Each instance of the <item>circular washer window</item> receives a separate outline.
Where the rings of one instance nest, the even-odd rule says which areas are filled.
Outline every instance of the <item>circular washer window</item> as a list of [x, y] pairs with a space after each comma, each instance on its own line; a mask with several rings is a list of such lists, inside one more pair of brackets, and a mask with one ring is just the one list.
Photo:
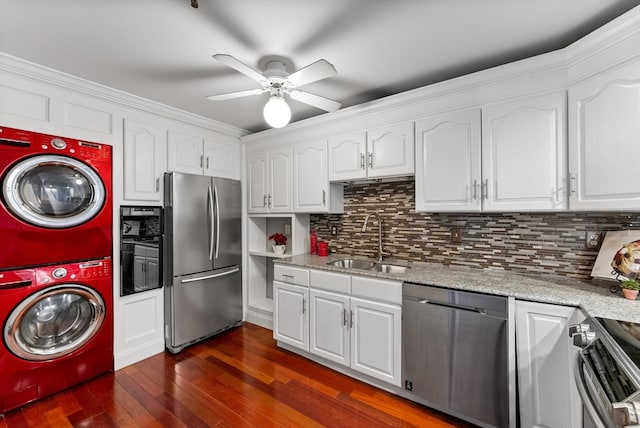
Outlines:
[[106, 194], [102, 180], [90, 166], [72, 158], [55, 155], [34, 156], [19, 162], [11, 168], [5, 177], [3, 185], [3, 195], [8, 207], [16, 216], [29, 223], [39, 226], [53, 228], [67, 228], [82, 224], [94, 217], [100, 210], [105, 202]]
[[4, 339], [8, 349], [18, 357], [28, 360], [49, 360], [69, 354], [86, 344], [99, 330], [105, 320], [105, 305], [103, 300], [97, 292], [87, 287], [76, 284], [66, 284], [45, 289], [33, 294], [21, 302], [12, 312], [8, 318], [4, 327]]

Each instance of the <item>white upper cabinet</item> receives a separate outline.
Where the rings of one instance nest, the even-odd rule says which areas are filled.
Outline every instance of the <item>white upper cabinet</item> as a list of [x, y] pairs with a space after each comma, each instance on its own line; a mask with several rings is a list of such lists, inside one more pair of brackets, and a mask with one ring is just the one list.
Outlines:
[[566, 98], [563, 92], [550, 95], [524, 99], [494, 105], [483, 108], [449, 113], [423, 119], [416, 122], [416, 210], [429, 212], [448, 211], [458, 212], [469, 211], [509, 211], [562, 210], [567, 208], [566, 177]]
[[570, 209], [575, 210], [603, 210], [636, 209], [640, 208], [640, 130], [640, 61], [635, 61], [601, 74], [574, 86], [569, 89], [569, 143]]
[[344, 181], [365, 178], [367, 173], [367, 164], [366, 135], [365, 131], [331, 138], [328, 141], [328, 151], [329, 177], [330, 181]]
[[405, 122], [397, 124], [386, 126], [367, 131], [367, 140], [368, 158], [367, 165], [369, 178], [374, 178], [414, 174], [414, 131], [413, 122]]
[[297, 144], [293, 148], [293, 168], [294, 212], [315, 212], [334, 213], [343, 211], [343, 187], [339, 185], [329, 185], [327, 161], [327, 142], [323, 140]]
[[293, 195], [292, 184], [292, 150], [290, 146], [285, 146], [264, 151], [247, 152], [247, 167], [248, 213], [254, 213], [292, 212], [292, 199]]
[[567, 209], [566, 172], [566, 94], [563, 92], [494, 105], [482, 109], [482, 169], [484, 197], [481, 208], [485, 211], [505, 211], [562, 210]]
[[160, 127], [131, 120], [125, 118], [124, 123], [124, 200], [133, 200], [150, 201], [163, 203], [163, 175], [166, 168], [166, 131]]
[[339, 181], [407, 175], [414, 175], [414, 141], [413, 122], [404, 122], [371, 130], [330, 138], [328, 144], [329, 181]]
[[430, 117], [416, 122], [416, 210], [429, 212], [442, 211], [480, 211], [481, 207], [481, 174], [480, 155], [481, 133], [481, 117], [480, 108]]
[[222, 136], [204, 138], [171, 130], [168, 133], [168, 167], [169, 171], [234, 179], [240, 179], [240, 147], [238, 141], [232, 137]]

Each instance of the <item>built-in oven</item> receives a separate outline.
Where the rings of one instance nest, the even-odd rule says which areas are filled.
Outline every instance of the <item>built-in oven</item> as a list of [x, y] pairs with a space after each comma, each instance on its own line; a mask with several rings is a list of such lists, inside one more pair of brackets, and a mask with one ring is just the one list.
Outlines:
[[121, 206], [120, 211], [121, 275], [121, 296], [137, 293], [162, 287], [163, 233], [162, 208], [150, 206]]
[[609, 428], [640, 427], [640, 324], [603, 318], [589, 318], [582, 323], [570, 326], [569, 333], [573, 339], [573, 343], [581, 348], [576, 366], [576, 381], [584, 408], [584, 427]]

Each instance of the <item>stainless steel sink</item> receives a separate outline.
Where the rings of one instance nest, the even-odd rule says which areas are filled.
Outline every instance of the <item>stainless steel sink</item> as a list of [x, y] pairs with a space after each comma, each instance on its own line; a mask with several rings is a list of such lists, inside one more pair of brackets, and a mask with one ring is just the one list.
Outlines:
[[365, 260], [347, 259], [340, 259], [330, 262], [328, 262], [327, 265], [344, 268], [352, 269], [369, 270], [385, 273], [398, 274], [406, 272], [410, 267], [391, 264], [374, 262]]
[[343, 268], [348, 268], [368, 270], [372, 268], [375, 263], [370, 261], [363, 260], [345, 259], [335, 260], [326, 264], [330, 265]]
[[398, 274], [406, 272], [410, 267], [381, 263], [375, 263], [371, 270], [373, 270], [384, 273]]

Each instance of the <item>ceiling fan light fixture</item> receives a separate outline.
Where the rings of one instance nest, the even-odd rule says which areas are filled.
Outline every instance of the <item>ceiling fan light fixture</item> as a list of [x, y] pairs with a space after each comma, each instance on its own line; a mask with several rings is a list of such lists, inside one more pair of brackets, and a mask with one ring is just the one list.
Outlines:
[[281, 95], [271, 95], [269, 101], [264, 105], [263, 114], [264, 118], [268, 125], [274, 128], [281, 128], [287, 125], [291, 118], [291, 111], [289, 106]]

